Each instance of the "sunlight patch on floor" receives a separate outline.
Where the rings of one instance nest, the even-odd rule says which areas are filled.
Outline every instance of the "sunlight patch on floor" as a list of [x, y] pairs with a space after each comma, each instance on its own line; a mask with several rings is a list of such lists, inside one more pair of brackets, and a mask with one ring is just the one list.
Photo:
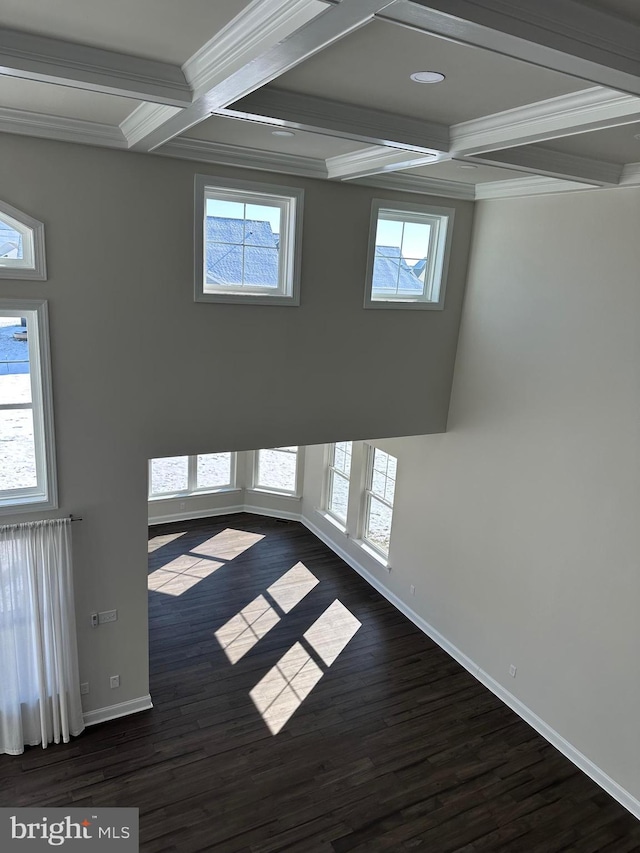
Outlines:
[[282, 610], [286, 613], [290, 612], [308, 593], [318, 585], [319, 581], [306, 567], [302, 562], [299, 562], [266, 590]]
[[280, 617], [261, 594], [224, 625], [215, 632], [216, 638], [223, 649], [229, 661], [234, 664], [239, 660], [280, 621]]
[[251, 547], [263, 539], [264, 535], [228, 528], [199, 544], [190, 550], [190, 553], [198, 556], [215, 557], [229, 561], [244, 553]]
[[[273, 736], [280, 731], [320, 680], [324, 673], [314, 658], [312, 652], [318, 655], [328, 668], [337, 658], [361, 626], [360, 622], [337, 598], [303, 635], [305, 644], [297, 642], [261, 680], [250, 692], [251, 699]], [[312, 650], [304, 649], [306, 643]]]
[[[280, 615], [263, 595], [259, 595], [215, 632], [216, 638], [225, 652], [229, 661], [234, 664], [255, 646], [280, 620]], [[320, 582], [300, 561], [266, 589], [267, 593], [282, 612], [288, 613]]]
[[148, 590], [160, 592], [174, 596], [179, 596], [222, 567], [225, 563], [209, 559], [203, 559], [185, 553], [152, 572], [148, 578]]
[[148, 541], [148, 553], [152, 553], [164, 546], [174, 541], [184, 535], [185, 531], [181, 531], [176, 533], [160, 535], [154, 537]]

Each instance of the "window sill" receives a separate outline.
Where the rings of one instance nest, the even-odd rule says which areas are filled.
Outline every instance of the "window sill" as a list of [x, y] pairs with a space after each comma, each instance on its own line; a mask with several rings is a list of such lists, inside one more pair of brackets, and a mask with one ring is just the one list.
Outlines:
[[56, 500], [44, 498], [43, 496], [15, 499], [10, 502], [4, 503], [0, 502], [0, 517], [7, 515], [12, 515], [24, 513], [31, 513], [58, 509], [58, 504]]
[[283, 498], [294, 501], [301, 501], [302, 497], [300, 494], [256, 487], [246, 488], [246, 492], [250, 494], [267, 495], [269, 496]]
[[347, 537], [349, 537], [346, 526], [333, 516], [325, 510], [320, 509], [316, 508], [315, 512], [328, 522], [340, 532]]
[[197, 491], [188, 493], [182, 492], [150, 496], [148, 498], [148, 502], [154, 502], [176, 500], [190, 500], [201, 497], [208, 497], [216, 495], [222, 495], [232, 493], [238, 493], [244, 491], [240, 488], [232, 487], [218, 489]]
[[391, 566], [386, 557], [366, 543], [364, 540], [359, 539], [354, 541], [366, 554], [375, 560], [384, 568], [389, 572], [391, 571]]

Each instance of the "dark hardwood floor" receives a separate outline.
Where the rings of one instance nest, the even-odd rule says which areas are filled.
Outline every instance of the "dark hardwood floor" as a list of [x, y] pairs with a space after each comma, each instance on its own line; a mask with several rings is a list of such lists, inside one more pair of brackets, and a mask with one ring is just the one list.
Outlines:
[[640, 849], [640, 824], [433, 643], [300, 525], [245, 514], [153, 528], [150, 533], [150, 639], [153, 710], [95, 726], [67, 745], [27, 749], [21, 757], [0, 756], [1, 806], [135, 806], [140, 808], [141, 850], [147, 853], [374, 853], [388, 851], [552, 853], [562, 851], [623, 853]]

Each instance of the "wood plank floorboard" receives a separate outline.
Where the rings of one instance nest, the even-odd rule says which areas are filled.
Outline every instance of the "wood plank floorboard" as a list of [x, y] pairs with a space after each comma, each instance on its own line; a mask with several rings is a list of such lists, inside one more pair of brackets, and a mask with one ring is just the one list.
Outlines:
[[301, 525], [245, 514], [152, 527], [149, 538], [149, 621], [152, 710], [94, 726], [68, 744], [48, 748], [27, 748], [22, 756], [0, 756], [0, 806], [133, 806], [139, 808], [142, 853], [421, 853], [562, 853], [629, 853], [640, 850], [640, 823], [567, 760], [422, 633]]

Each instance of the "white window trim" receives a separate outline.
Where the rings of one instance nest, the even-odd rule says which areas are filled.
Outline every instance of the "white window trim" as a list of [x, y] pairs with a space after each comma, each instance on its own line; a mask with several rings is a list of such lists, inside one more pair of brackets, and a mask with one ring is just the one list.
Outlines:
[[[448, 208], [379, 199], [373, 199], [372, 204], [367, 260], [364, 307], [368, 309], [433, 310], [443, 310], [444, 304], [455, 212], [454, 208]], [[417, 215], [426, 221], [433, 220], [428, 257], [429, 267], [429, 290], [433, 289], [435, 280], [439, 280], [438, 300], [428, 301], [425, 297], [413, 299], [405, 297], [390, 296], [384, 299], [374, 299], [372, 293], [376, 237], [379, 213], [382, 209], [398, 215], [400, 221], [404, 212], [410, 218]]]
[[[341, 529], [346, 530], [347, 521], [349, 512], [349, 497], [351, 493], [351, 468], [349, 476], [345, 475], [341, 470], [337, 469], [333, 463], [335, 460], [335, 453], [336, 441], [327, 445], [325, 461], [325, 473], [322, 504], [324, 513]], [[347, 514], [345, 518], [341, 518], [334, 512], [330, 509], [331, 489], [332, 483], [334, 475], [336, 475], [347, 481]], [[353, 463], [353, 442], [351, 442], [352, 446], [352, 453], [350, 454], [351, 466]]]
[[[365, 452], [363, 476], [363, 484], [361, 510], [361, 520], [359, 534], [359, 545], [376, 557], [387, 567], [390, 553], [380, 548], [366, 536], [370, 507], [371, 497], [388, 507], [391, 511], [392, 524], [393, 520], [394, 504], [381, 497], [372, 491], [374, 455], [376, 449], [381, 449], [365, 442]], [[390, 531], [391, 536], [392, 525]]]
[[38, 485], [32, 488], [0, 492], [0, 516], [41, 510], [56, 509], [58, 505], [53, 408], [48, 310], [47, 301], [43, 299], [20, 299], [0, 298], [0, 312], [6, 316], [28, 316], [28, 339], [37, 477]]
[[0, 199], [0, 217], [14, 227], [23, 237], [24, 259], [0, 259], [0, 278], [26, 280], [47, 280], [45, 251], [44, 224]]
[[[238, 304], [298, 306], [300, 302], [300, 284], [302, 241], [302, 223], [304, 192], [302, 188], [204, 175], [195, 175], [194, 249], [194, 279], [195, 301]], [[280, 236], [281, 246], [282, 281], [277, 293], [266, 294], [263, 288], [252, 289], [244, 287], [234, 292], [219, 292], [205, 291], [204, 273], [205, 263], [205, 218], [207, 190], [218, 191], [232, 199], [235, 190], [239, 195], [251, 196], [252, 203], [277, 204], [281, 202], [288, 210], [286, 228]]]
[[[187, 480], [187, 489], [155, 493], [151, 493], [152, 473], [152, 465], [153, 459], [148, 459], [148, 501], [168, 500], [235, 491], [239, 490], [236, 485], [237, 471], [237, 453], [233, 451], [221, 451], [230, 453], [230, 483], [215, 487], [197, 487], [197, 457], [204, 454], [187, 455], [187, 463], [188, 467]], [[167, 457], [155, 457], [161, 459]]]
[[302, 499], [302, 492], [304, 476], [304, 448], [299, 445], [296, 454], [296, 482], [294, 491], [262, 486], [257, 484], [259, 455], [260, 450], [271, 450], [279, 448], [261, 448], [249, 452], [249, 457], [250, 484], [245, 491], [261, 494], [268, 494], [298, 500]]

